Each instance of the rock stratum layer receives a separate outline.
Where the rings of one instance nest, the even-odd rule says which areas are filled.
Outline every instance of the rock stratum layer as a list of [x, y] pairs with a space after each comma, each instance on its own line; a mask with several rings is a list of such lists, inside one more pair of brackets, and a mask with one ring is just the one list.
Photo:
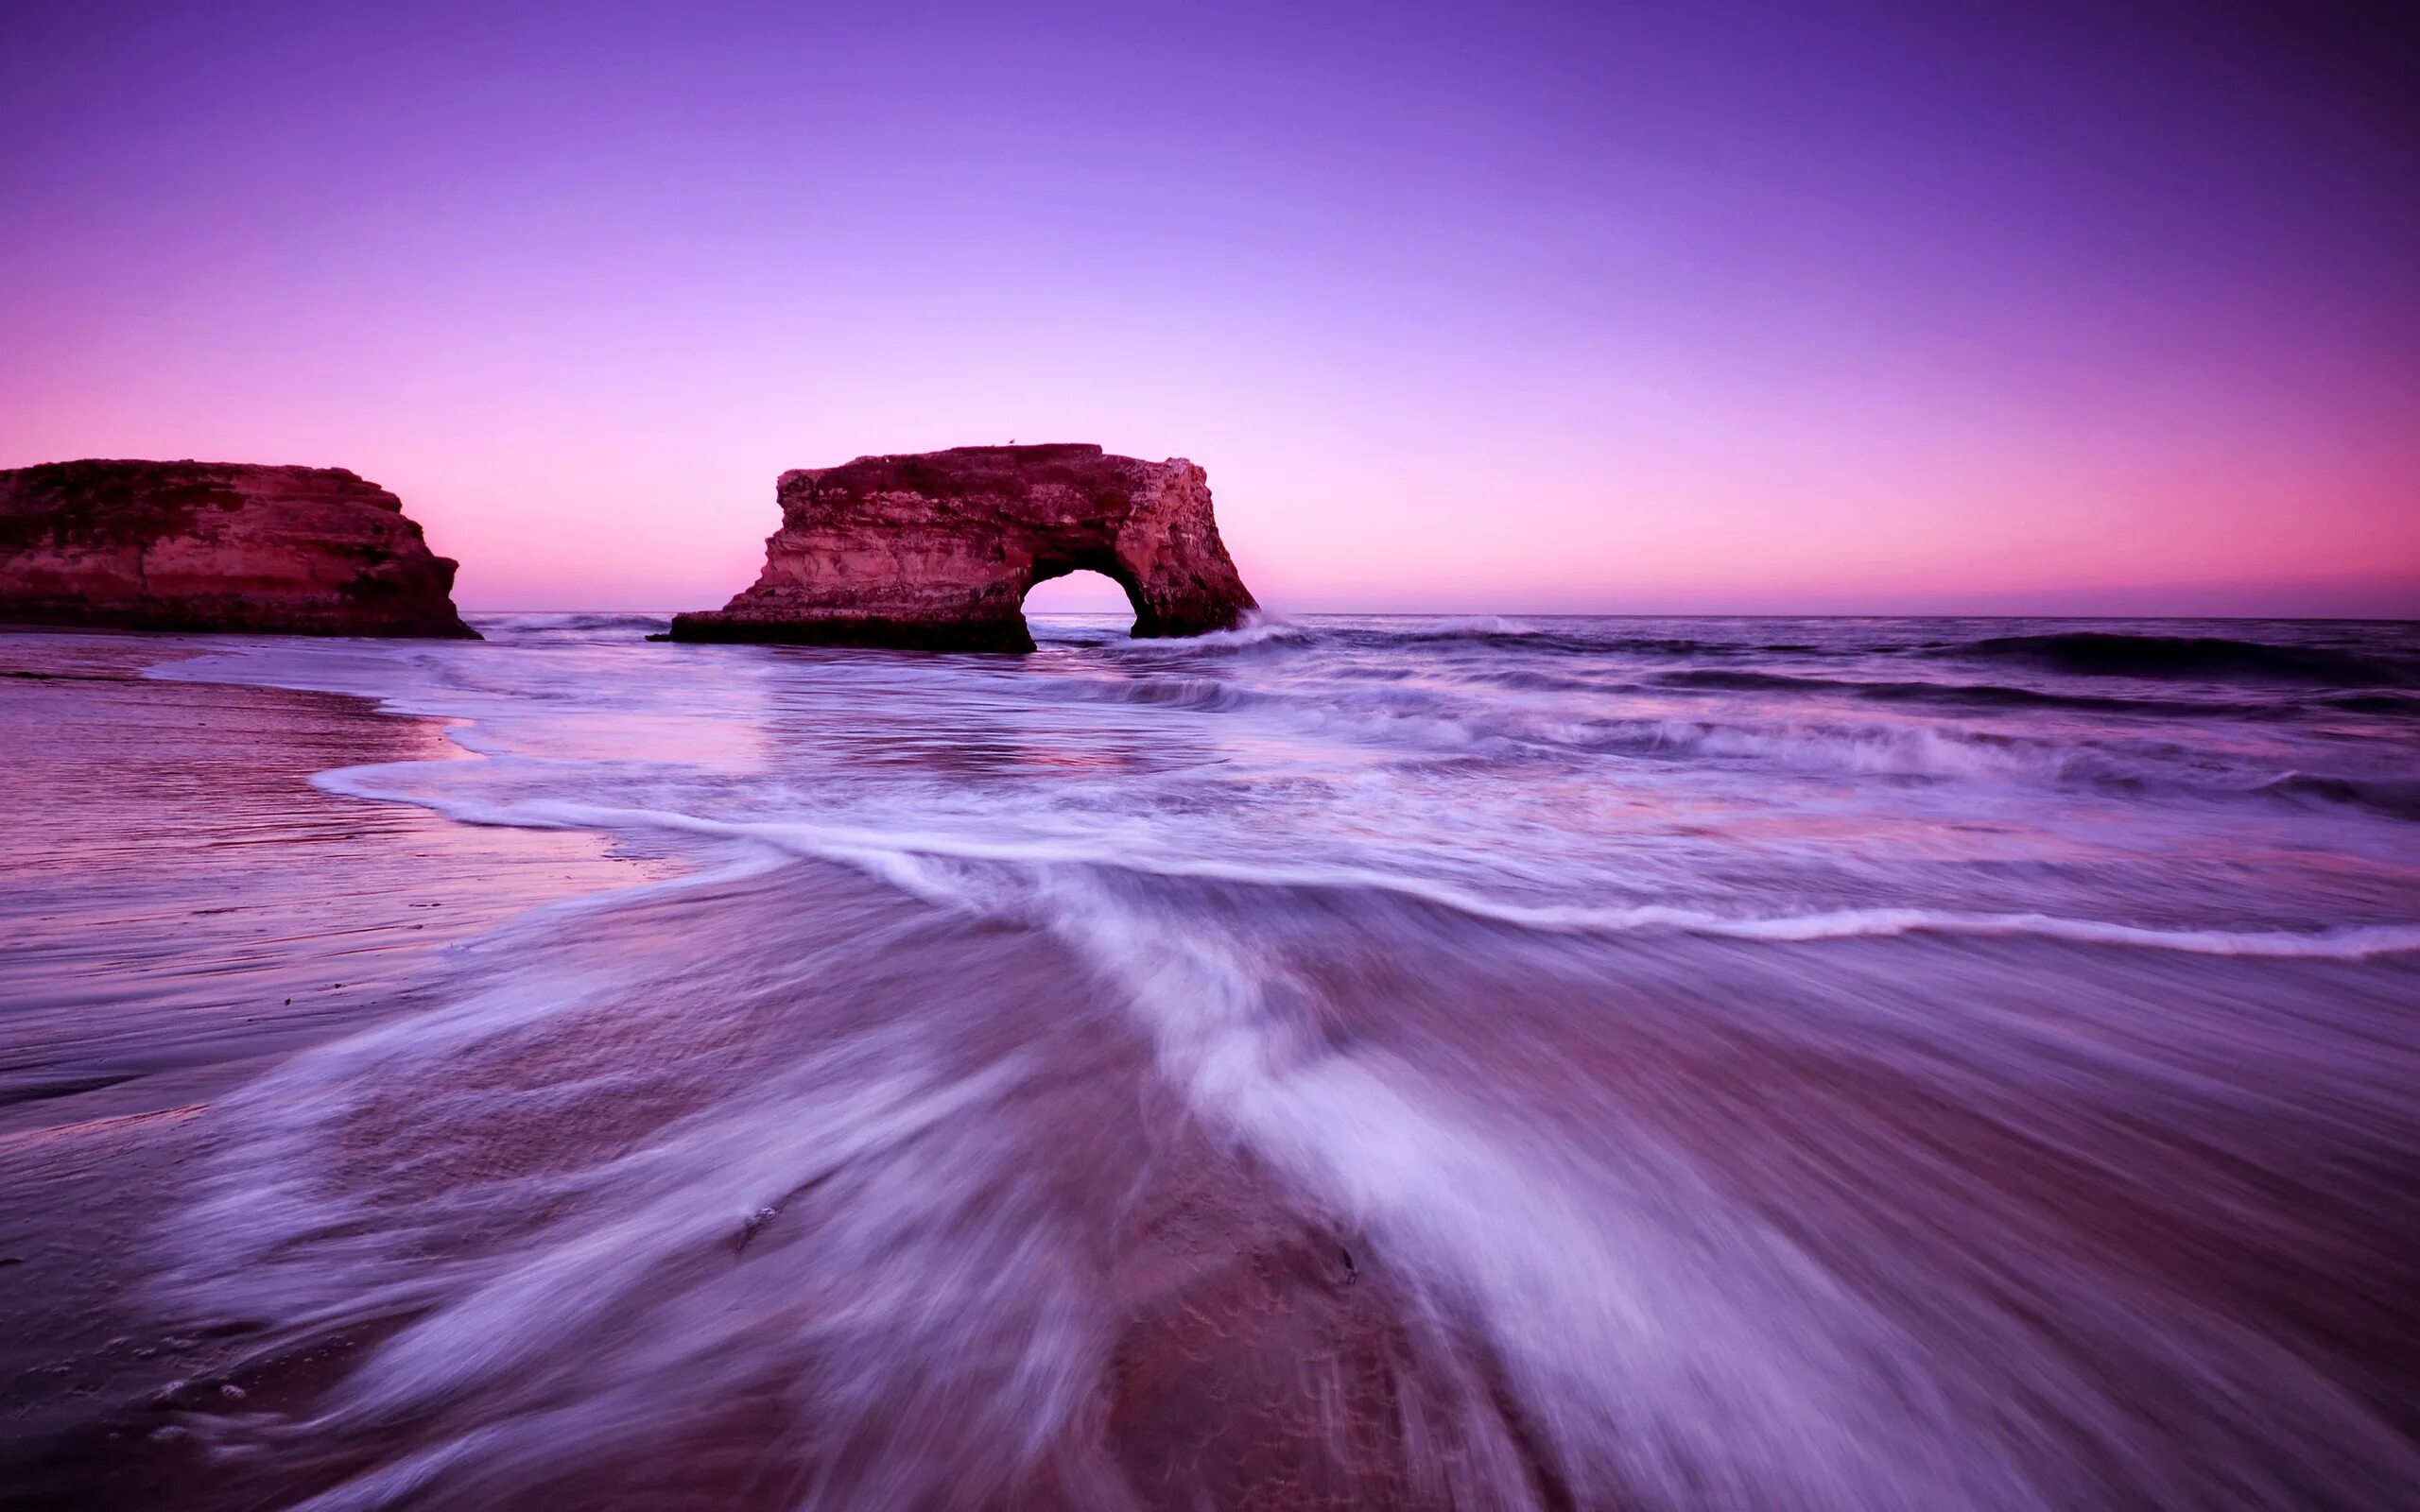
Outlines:
[[346, 470], [186, 461], [82, 460], [0, 471], [0, 621], [136, 629], [476, 639], [449, 598], [457, 562], [433, 555], [397, 496]]
[[1135, 637], [1183, 636], [1233, 627], [1255, 606], [1219, 539], [1204, 470], [1183, 458], [1155, 463], [1103, 453], [1096, 444], [963, 447], [927, 454], [860, 457], [840, 467], [784, 472], [777, 489], [783, 517], [758, 581], [717, 611], [681, 614], [673, 621], [671, 639], [1021, 651], [1034, 646], [1020, 608], [1033, 585], [1080, 570], [1096, 571], [1122, 585], [1135, 610]]

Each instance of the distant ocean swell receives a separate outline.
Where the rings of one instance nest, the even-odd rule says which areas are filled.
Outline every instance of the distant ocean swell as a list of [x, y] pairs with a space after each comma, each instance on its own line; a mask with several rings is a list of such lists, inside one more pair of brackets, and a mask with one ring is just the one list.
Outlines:
[[1532, 655], [1753, 658], [1774, 655], [1841, 659], [1904, 657], [1933, 661], [2015, 664], [2076, 677], [2264, 685], [2284, 683], [2334, 688], [2420, 688], [2420, 654], [2399, 646], [2360, 651], [2323, 644], [2278, 644], [2221, 636], [2081, 630], [2018, 635], [1982, 635], [1969, 640], [1878, 642], [1854, 635], [1862, 621], [1815, 622], [1838, 628], [1827, 639], [1778, 642], [1592, 632], [1565, 627], [1568, 623], [1549, 617], [1525, 622], [1489, 618], [1403, 629], [1374, 629], [1332, 623], [1314, 629], [1275, 619], [1205, 641], [1204, 644], [1238, 647], [1323, 642], [1360, 646], [1464, 644], [1511, 649]]
[[1960, 657], [2034, 663], [2055, 671], [2085, 675], [2222, 681], [2291, 682], [2344, 687], [2420, 687], [2420, 665], [2408, 655], [2354, 653], [2319, 646], [2273, 644], [2210, 636], [2176, 636], [2080, 631], [2051, 634], [1986, 638], [1949, 650]]

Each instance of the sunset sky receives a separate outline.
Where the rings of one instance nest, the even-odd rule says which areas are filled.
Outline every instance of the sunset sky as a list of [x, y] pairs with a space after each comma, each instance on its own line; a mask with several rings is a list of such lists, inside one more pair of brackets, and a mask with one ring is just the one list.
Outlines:
[[2420, 59], [2379, 23], [2324, 6], [1943, 6], [77, 5], [18, 0], [0, 26], [0, 467], [95, 455], [345, 465], [397, 490], [460, 573], [466, 608], [704, 608], [753, 577], [781, 469], [971, 442], [1076, 440], [1206, 466], [1231, 548], [1263, 600], [1285, 610], [2420, 613]]

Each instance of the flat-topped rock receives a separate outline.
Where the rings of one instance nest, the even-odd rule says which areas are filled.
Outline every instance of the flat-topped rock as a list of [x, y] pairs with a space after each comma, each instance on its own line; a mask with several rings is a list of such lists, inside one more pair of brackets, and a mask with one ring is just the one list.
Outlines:
[[777, 486], [783, 524], [769, 541], [761, 577], [719, 610], [683, 614], [673, 621], [671, 639], [1021, 651], [1034, 646], [1020, 608], [1033, 585], [1084, 569], [1119, 582], [1134, 608], [1137, 637], [1183, 636], [1233, 627], [1255, 606], [1219, 539], [1205, 471], [1182, 457], [1156, 463], [1106, 454], [1096, 444], [962, 447], [930, 454], [864, 456], [838, 467], [786, 472]]
[[458, 563], [434, 555], [397, 496], [346, 470], [229, 463], [94, 459], [0, 471], [0, 622], [157, 630], [475, 638], [449, 597]]

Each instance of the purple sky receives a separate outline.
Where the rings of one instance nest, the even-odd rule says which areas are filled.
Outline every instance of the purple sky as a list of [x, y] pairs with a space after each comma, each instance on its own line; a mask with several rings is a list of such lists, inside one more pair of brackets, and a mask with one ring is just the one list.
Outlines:
[[0, 467], [86, 455], [342, 464], [397, 490], [461, 572], [467, 607], [706, 607], [752, 578], [781, 469], [970, 442], [1079, 439], [1208, 467], [1228, 541], [1260, 596], [1280, 610], [2420, 613], [2420, 56], [2383, 23], [2326, 7], [1905, 6], [75, 6], [12, 0], [0, 18]]

